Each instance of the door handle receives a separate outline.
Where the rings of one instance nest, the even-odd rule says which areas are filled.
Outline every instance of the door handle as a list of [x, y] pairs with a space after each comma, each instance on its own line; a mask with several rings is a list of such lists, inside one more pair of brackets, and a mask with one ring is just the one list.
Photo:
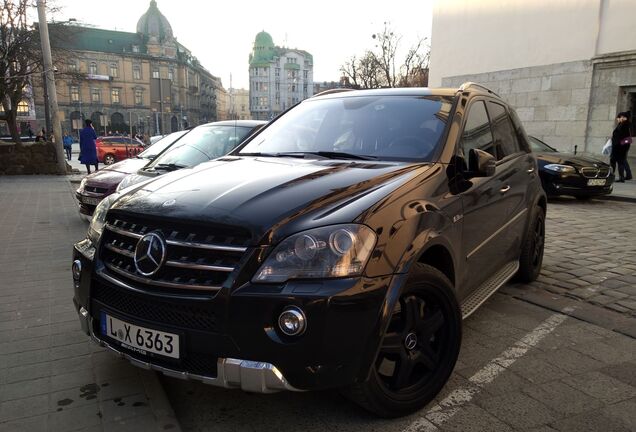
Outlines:
[[511, 185], [508, 185], [500, 189], [500, 193], [504, 194], [505, 193], [509, 191], [511, 187], [509, 186]]
[[527, 173], [531, 174], [532, 173], [533, 173], [535, 169], [534, 168], [534, 167], [527, 169]]

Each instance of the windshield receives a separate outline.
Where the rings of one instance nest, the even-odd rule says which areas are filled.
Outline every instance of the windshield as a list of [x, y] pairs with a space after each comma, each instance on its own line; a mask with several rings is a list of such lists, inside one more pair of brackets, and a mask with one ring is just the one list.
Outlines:
[[529, 141], [531, 149], [534, 152], [539, 152], [543, 153], [548, 152], [557, 152], [557, 150], [549, 146], [543, 142], [534, 137], [530, 136], [532, 137], [529, 137]]
[[307, 100], [281, 117], [240, 150], [240, 155], [282, 156], [312, 154], [330, 158], [336, 158], [431, 161], [437, 155], [437, 148], [451, 109], [452, 99], [432, 96], [361, 96], [340, 98]]
[[181, 131], [175, 132], [166, 136], [152, 144], [149, 148], [138, 155], [139, 157], [149, 159], [153, 159], [159, 154], [180, 138], [188, 132], [188, 130]]
[[213, 125], [209, 126], [200, 126], [193, 129], [172, 147], [152, 162], [148, 167], [168, 166], [181, 167], [191, 167], [203, 162], [225, 155], [235, 148], [250, 132], [254, 128], [250, 127], [227, 125]]

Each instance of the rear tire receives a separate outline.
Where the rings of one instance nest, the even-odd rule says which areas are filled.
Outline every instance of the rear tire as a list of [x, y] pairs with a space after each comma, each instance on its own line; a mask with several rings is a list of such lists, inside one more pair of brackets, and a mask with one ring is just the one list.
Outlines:
[[528, 283], [533, 282], [539, 276], [541, 269], [544, 252], [545, 236], [545, 215], [544, 210], [540, 207], [536, 207], [534, 213], [534, 219], [529, 223], [519, 261], [520, 266], [515, 278], [521, 282]]
[[436, 269], [426, 264], [418, 263], [413, 268], [392, 316], [367, 381], [355, 385], [345, 391], [347, 397], [365, 409], [381, 417], [392, 418], [410, 414], [426, 406], [443, 388], [454, 368], [461, 345], [461, 312], [453, 292], [453, 286], [446, 276]]

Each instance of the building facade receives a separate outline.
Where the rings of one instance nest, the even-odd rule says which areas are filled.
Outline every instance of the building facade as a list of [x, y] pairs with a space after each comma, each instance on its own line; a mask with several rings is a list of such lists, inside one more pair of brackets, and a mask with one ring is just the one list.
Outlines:
[[[145, 134], [150, 135], [163, 134], [204, 123], [217, 120], [217, 90], [221, 85], [221, 81], [204, 68], [187, 48], [176, 41], [169, 23], [159, 10], [156, 1], [152, 0], [148, 10], [139, 19], [135, 33], [106, 30], [76, 26], [61, 28], [52, 23], [49, 27], [52, 35], [51, 40], [54, 51], [63, 56], [62, 69], [56, 76], [58, 103], [63, 130], [75, 132], [82, 127], [83, 119], [91, 119], [99, 135], [112, 132]], [[41, 80], [36, 80], [35, 87], [36, 114], [42, 128], [44, 124], [44, 103]]]
[[514, 106], [529, 133], [564, 151], [585, 151], [598, 154], [613, 130], [615, 117], [618, 112], [630, 110], [636, 121], [636, 26], [632, 23], [636, 12], [636, 2], [628, 0], [508, 0], [503, 4], [495, 0], [478, 1], [462, 0], [436, 0], [433, 9], [430, 79], [431, 86], [456, 86], [466, 81], [474, 81], [488, 86]]
[[313, 56], [306, 51], [275, 46], [271, 37], [267, 32], [263, 31], [256, 35], [253, 50], [249, 57], [249, 74], [250, 78], [249, 93], [249, 110], [253, 119], [262, 120], [270, 120], [293, 105], [313, 95]]

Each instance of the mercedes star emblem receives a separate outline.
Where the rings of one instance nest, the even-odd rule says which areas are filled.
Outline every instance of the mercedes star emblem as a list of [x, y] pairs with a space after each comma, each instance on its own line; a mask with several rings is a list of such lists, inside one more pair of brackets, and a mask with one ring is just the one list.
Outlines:
[[157, 233], [153, 232], [143, 236], [138, 242], [135, 250], [134, 259], [135, 266], [138, 272], [145, 276], [152, 276], [161, 268], [166, 258], [166, 245], [164, 239]]
[[405, 346], [408, 350], [412, 350], [416, 347], [417, 343], [417, 337], [415, 333], [411, 332], [406, 336], [405, 341]]

